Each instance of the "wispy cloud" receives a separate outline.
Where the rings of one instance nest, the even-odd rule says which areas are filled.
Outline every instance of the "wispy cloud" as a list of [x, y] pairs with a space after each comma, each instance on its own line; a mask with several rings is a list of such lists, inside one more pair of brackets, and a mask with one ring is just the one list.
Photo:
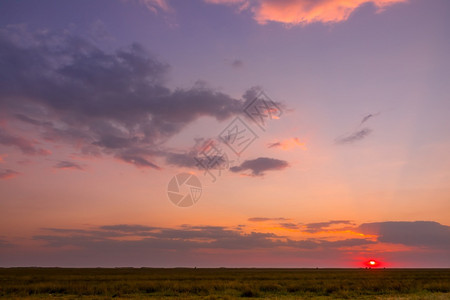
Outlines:
[[47, 155], [51, 153], [47, 150], [36, 147], [36, 143], [32, 141], [27, 139], [8, 132], [4, 129], [0, 128], [0, 144], [2, 145], [15, 147], [25, 154], [32, 155]]
[[268, 144], [268, 148], [278, 148], [282, 150], [289, 150], [298, 147], [302, 149], [302, 150], [306, 150], [306, 144], [305, 142], [301, 142], [299, 138], [295, 137], [294, 138], [278, 141], [273, 142]]
[[370, 119], [375, 117], [379, 115], [381, 113], [377, 112], [379, 113], [369, 114], [363, 117], [361, 121], [360, 126], [362, 125]]
[[345, 136], [337, 138], [336, 141], [337, 144], [348, 144], [356, 142], [361, 140], [365, 138], [371, 134], [372, 132], [373, 131], [369, 128], [364, 128]]
[[19, 175], [20, 173], [10, 169], [0, 169], [0, 180], [4, 180], [13, 178]]
[[372, 129], [367, 127], [361, 128], [361, 126], [368, 122], [371, 119], [379, 115], [381, 113], [377, 112], [379, 113], [369, 114], [363, 117], [355, 131], [349, 134], [336, 138], [335, 142], [338, 144], [349, 144], [357, 142], [364, 139], [365, 138], [370, 135], [373, 131]]
[[156, 14], [160, 12], [171, 12], [172, 10], [171, 6], [169, 5], [168, 0], [121, 0], [124, 2], [136, 1], [140, 4], [144, 6], [150, 11]]
[[334, 23], [346, 21], [355, 10], [365, 4], [372, 4], [379, 12], [394, 4], [407, 2], [407, 0], [318, 0], [314, 1], [310, 0], [291, 0], [285, 1], [263, 0], [252, 1], [248, 0], [204, 0], [208, 3], [230, 5], [236, 5], [240, 7], [240, 10], [247, 9], [251, 10], [256, 21], [261, 24], [265, 24], [269, 22], [276, 22], [288, 25], [288, 26], [309, 24], [318, 22], [323, 23]]

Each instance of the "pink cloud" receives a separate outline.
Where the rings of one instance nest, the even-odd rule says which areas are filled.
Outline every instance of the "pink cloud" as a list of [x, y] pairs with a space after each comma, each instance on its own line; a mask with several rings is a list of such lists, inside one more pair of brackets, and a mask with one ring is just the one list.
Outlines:
[[24, 154], [31, 155], [50, 155], [51, 151], [44, 149], [36, 147], [36, 144], [39, 144], [39, 142], [25, 138], [21, 136], [8, 132], [2, 128], [0, 128], [0, 145], [15, 147], [21, 150]]
[[367, 3], [371, 3], [380, 11], [393, 4], [407, 2], [407, 0], [287, 0], [283, 1], [273, 0], [256, 0], [250, 2], [246, 0], [204, 0], [208, 3], [231, 5], [238, 5], [243, 6], [252, 10], [254, 14], [254, 19], [261, 24], [265, 24], [268, 22], [277, 22], [292, 26], [292, 25], [307, 24], [318, 22], [325, 23], [334, 23], [346, 21], [353, 12], [359, 7]]
[[19, 175], [19, 173], [13, 170], [9, 169], [3, 169], [1, 170], [0, 171], [0, 180], [4, 180], [13, 178]]
[[276, 141], [268, 144], [268, 148], [278, 148], [284, 150], [289, 150], [294, 148], [297, 147], [301, 148], [303, 150], [307, 150], [305, 142], [300, 141], [300, 139], [295, 137], [296, 138], [285, 139], [287, 140]]

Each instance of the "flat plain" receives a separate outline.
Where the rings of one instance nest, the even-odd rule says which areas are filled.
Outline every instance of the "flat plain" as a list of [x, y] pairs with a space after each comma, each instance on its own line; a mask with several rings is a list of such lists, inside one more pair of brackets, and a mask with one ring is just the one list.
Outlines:
[[239, 298], [274, 299], [450, 299], [450, 269], [276, 269], [190, 268], [171, 268], [167, 269], [157, 268], [0, 268], [0, 298], [11, 299], [142, 299], [150, 298], [163, 299], [234, 299]]

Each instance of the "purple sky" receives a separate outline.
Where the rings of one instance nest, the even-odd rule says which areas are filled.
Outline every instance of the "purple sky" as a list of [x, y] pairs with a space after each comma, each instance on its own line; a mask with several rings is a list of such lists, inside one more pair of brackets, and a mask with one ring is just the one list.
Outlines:
[[0, 2], [0, 266], [95, 266], [360, 267], [373, 258], [385, 267], [450, 267], [450, 85], [450, 21], [447, 16], [450, 6], [448, 0], [288, 0], [143, 0], [17, 1], [7, 0]]

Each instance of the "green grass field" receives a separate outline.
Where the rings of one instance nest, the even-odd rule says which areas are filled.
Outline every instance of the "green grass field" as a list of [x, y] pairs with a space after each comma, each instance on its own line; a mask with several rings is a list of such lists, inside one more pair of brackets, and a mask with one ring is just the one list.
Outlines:
[[232, 299], [245, 297], [279, 299], [438, 299], [450, 299], [450, 269], [191, 269], [187, 268], [165, 269], [144, 268], [140, 269], [125, 268], [109, 269], [18, 268], [0, 268], [0, 297], [11, 299], [108, 299], [112, 298], [125, 299], [163, 298], [176, 299]]

